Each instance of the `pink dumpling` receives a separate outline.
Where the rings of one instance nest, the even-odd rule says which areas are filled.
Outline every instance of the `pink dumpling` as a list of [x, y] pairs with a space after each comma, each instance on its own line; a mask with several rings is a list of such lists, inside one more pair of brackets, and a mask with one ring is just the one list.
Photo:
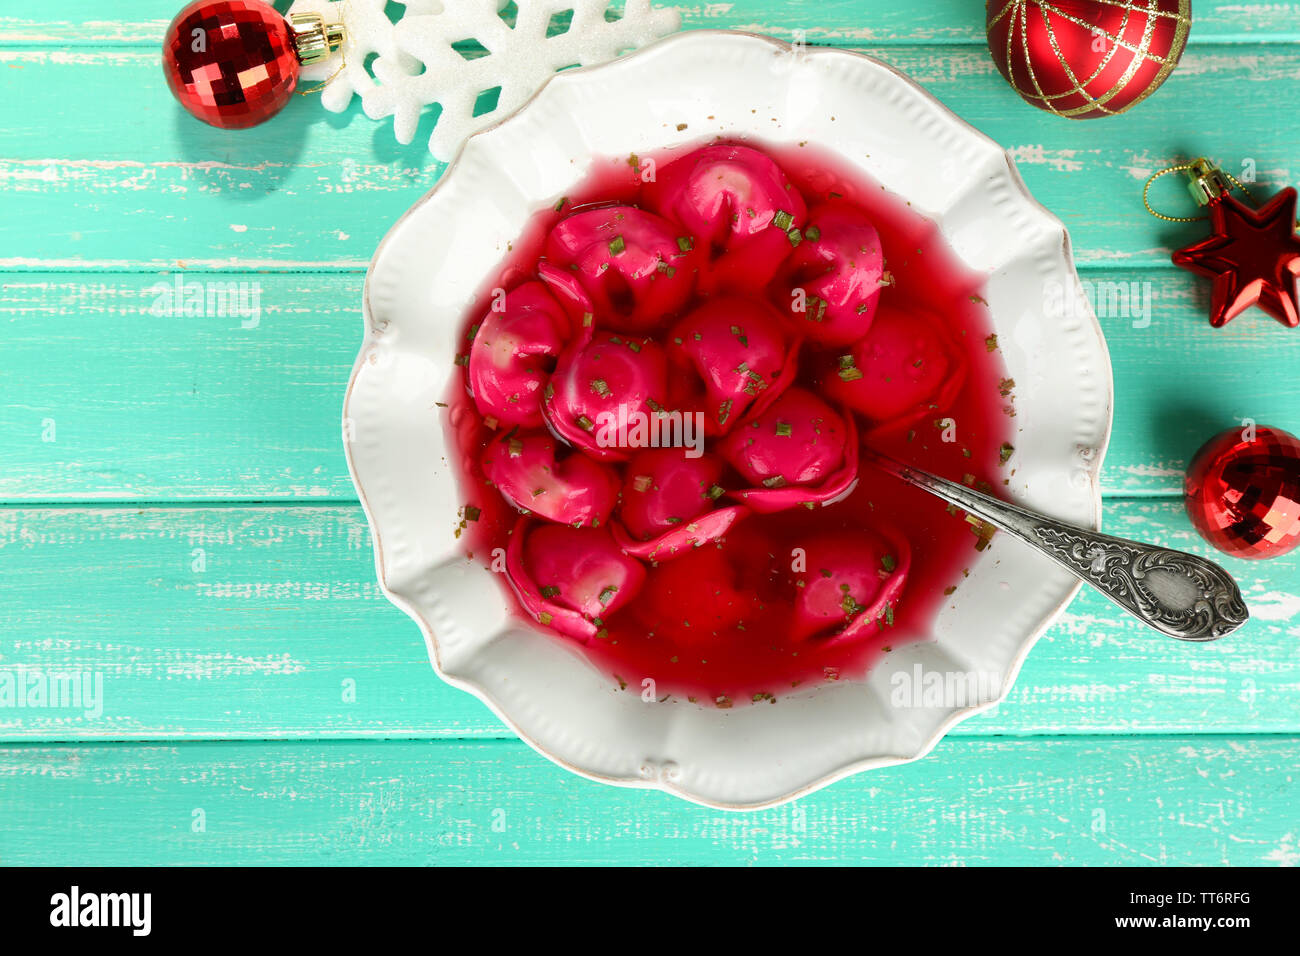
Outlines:
[[[645, 186], [644, 194], [647, 204], [664, 216], [682, 224], [696, 239], [712, 245], [719, 252], [762, 233], [775, 223], [781, 232], [804, 225], [806, 207], [801, 196], [778, 165], [768, 155], [749, 147], [731, 144], [716, 144], [693, 151], [659, 169], [656, 181]], [[776, 221], [779, 212], [786, 212], [793, 220], [788, 224]]]
[[666, 391], [667, 367], [663, 351], [652, 339], [600, 331], [576, 342], [562, 354], [543, 396], [544, 414], [552, 429], [571, 444], [598, 458], [622, 460], [630, 454], [620, 428], [630, 435], [638, 420], [645, 421], [663, 406]]
[[711, 510], [724, 490], [717, 484], [723, 472], [723, 462], [712, 454], [690, 459], [680, 447], [641, 450], [628, 463], [618, 512], [621, 522], [634, 537], [645, 540], [670, 530]]
[[754, 485], [814, 485], [828, 477], [844, 460], [846, 432], [843, 420], [832, 408], [812, 393], [800, 387], [790, 389], [767, 410], [727, 437], [722, 444], [723, 453], [740, 474]]
[[541, 623], [584, 642], [594, 638], [607, 619], [635, 598], [645, 581], [646, 571], [640, 562], [624, 553], [606, 530], [535, 523], [523, 518], [513, 531], [507, 557], [507, 576], [526, 610]]
[[588, 297], [598, 326], [631, 332], [652, 330], [668, 315], [680, 309], [692, 293], [696, 259], [680, 229], [658, 216], [627, 205], [613, 205], [577, 212], [556, 223], [545, 243], [545, 255], [552, 269], [541, 271], [542, 278], [556, 287], [557, 294], [568, 300], [573, 298], [573, 290], [557, 283], [555, 270], [571, 272]]
[[703, 147], [665, 165], [643, 192], [648, 206], [683, 226], [716, 261], [709, 276], [713, 285], [747, 284], [750, 288], [764, 286], [793, 247], [787, 231], [804, 226], [806, 214], [805, 201], [777, 164], [767, 155], [749, 147], [726, 143]]
[[804, 570], [793, 575], [796, 595], [791, 635], [797, 640], [828, 638], [836, 641], [871, 636], [883, 626], [890, 626], [910, 568], [910, 549], [905, 539], [895, 535], [887, 535], [864, 530], [824, 533], [802, 541]]
[[801, 241], [783, 266], [778, 285], [784, 296], [784, 305], [800, 334], [812, 341], [830, 345], [848, 344], [861, 338], [872, 325], [884, 273], [883, 251], [879, 235], [869, 219], [856, 206], [833, 200], [813, 209]]
[[844, 351], [825, 359], [819, 383], [823, 393], [865, 416], [876, 426], [896, 427], [948, 406], [965, 382], [965, 363], [945, 340], [934, 318], [925, 312], [882, 305], [867, 336]]
[[719, 500], [725, 492], [720, 483], [725, 464], [715, 456], [687, 457], [686, 450], [679, 448], [661, 448], [639, 451], [627, 464], [616, 522], [612, 528], [615, 539], [625, 551], [637, 557], [657, 561], [671, 559], [720, 537], [744, 514], [744, 507], [723, 505]]
[[793, 349], [788, 346], [779, 315], [760, 300], [724, 297], [709, 300], [678, 322], [668, 334], [669, 358], [689, 363], [702, 385], [703, 395], [688, 396], [686, 404], [703, 405], [705, 429], [708, 434], [722, 434], [731, 430], [751, 409], [758, 410], [773, 402], [789, 384], [797, 370]]
[[721, 441], [721, 454], [753, 487], [728, 493], [755, 511], [765, 513], [802, 505], [833, 503], [849, 492], [856, 485], [858, 457], [856, 428], [852, 416], [846, 418], [808, 390], [792, 386], [767, 409], [741, 425]]
[[520, 510], [554, 522], [579, 527], [586, 525], [597, 527], [606, 524], [618, 496], [618, 477], [610, 468], [579, 453], [569, 454], [557, 460], [560, 441], [548, 432], [539, 429], [501, 435], [485, 449], [482, 460], [485, 474], [506, 500]]
[[530, 280], [504, 294], [502, 312], [491, 308], [481, 320], [471, 342], [468, 364], [469, 386], [479, 412], [506, 425], [536, 426], [542, 424], [541, 399], [543, 388], [563, 344], [569, 323], [559, 304], [542, 283]]

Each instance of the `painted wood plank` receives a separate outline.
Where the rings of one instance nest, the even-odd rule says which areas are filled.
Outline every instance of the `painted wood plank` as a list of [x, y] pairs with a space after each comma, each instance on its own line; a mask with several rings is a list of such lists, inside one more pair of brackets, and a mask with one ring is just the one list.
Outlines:
[[1289, 736], [1244, 739], [1173, 737], [1116, 739], [947, 741], [922, 762], [856, 776], [787, 806], [741, 815], [692, 806], [666, 795], [615, 788], [576, 778], [515, 742], [194, 743], [169, 746], [22, 746], [0, 748], [0, 860], [8, 865], [389, 864], [393, 865], [556, 864], [800, 865], [821, 862], [892, 865], [1295, 865], [1300, 859], [1294, 813], [1300, 740]]
[[[715, 28], [749, 30], [790, 38], [799, 30], [811, 41], [833, 43], [869, 42], [880, 43], [984, 43], [983, 5], [969, 0], [930, 0], [923, 4], [901, 4], [893, 0], [736, 0], [673, 5], [681, 12], [684, 28]], [[54, 10], [42, 5], [0, 16], [0, 43], [9, 45], [78, 46], [135, 46], [156, 44], [177, 6], [169, 0], [119, 0], [112, 6], [113, 19], [106, 19], [104, 5], [93, 0], [62, 0]], [[1278, 40], [1282, 36], [1300, 35], [1300, 3], [1243, 3], [1238, 0], [1197, 0], [1190, 42]], [[277, 7], [287, 9], [286, 0], [278, 0]]]
[[[0, 508], [0, 624], [0, 672], [71, 672], [102, 683], [99, 708], [0, 706], [0, 740], [318, 737], [492, 737], [507, 731], [478, 701], [436, 679], [417, 627], [382, 597], [375, 582], [369, 535], [359, 507], [323, 507]], [[1300, 633], [1300, 553], [1272, 562], [1226, 561], [1238, 576], [1255, 617], [1237, 636], [1209, 645], [1184, 645], [1145, 630], [1090, 591], [1081, 595], [1031, 654], [1007, 704], [959, 726], [958, 734], [1300, 733], [1300, 660], [1293, 651]], [[1174, 502], [1161, 500], [1112, 500], [1105, 522], [1112, 531], [1207, 554]]]
[[[0, 321], [9, 360], [0, 392], [0, 501], [108, 498], [124, 500], [317, 498], [355, 500], [342, 452], [340, 421], [343, 390], [360, 340], [361, 274], [45, 274], [0, 273]], [[1300, 362], [1300, 340], [1261, 314], [1246, 316], [1217, 331], [1205, 322], [1207, 284], [1171, 268], [1159, 271], [1118, 270], [1086, 274], [1112, 351], [1117, 397], [1114, 433], [1102, 480], [1109, 494], [1176, 494], [1187, 458], [1209, 434], [1247, 418], [1300, 429], [1300, 381], [1279, 372]], [[204, 291], [223, 292], [241, 282], [248, 311], [236, 314], [154, 315], [161, 288], [174, 290], [176, 281], [205, 283]]]
[[[317, 102], [297, 100], [273, 123], [236, 135], [206, 127], [182, 113], [165, 90], [155, 52], [144, 48], [0, 49], [0, 64], [8, 91], [0, 119], [0, 268], [99, 270], [189, 268], [362, 269], [388, 226], [435, 181], [442, 169], [420, 146], [430, 130], [423, 129], [409, 148], [393, 142], [389, 124], [369, 122], [355, 108], [342, 116], [327, 114]], [[1192, 49], [1160, 94], [1126, 115], [1095, 122], [1068, 122], [1030, 108], [1011, 93], [982, 47], [864, 46], [913, 76], [970, 122], [1015, 151], [1033, 193], [1069, 225], [1081, 263], [1104, 268], [1167, 263], [1168, 250], [1197, 234], [1196, 227], [1171, 226], [1147, 216], [1139, 201], [1143, 177], [1178, 157], [1208, 153], [1239, 174], [1250, 160], [1262, 185], [1295, 182], [1294, 147], [1300, 119], [1274, 105], [1300, 95], [1292, 46], [1266, 43], [1249, 47], [1207, 44]], [[1231, 101], [1232, 123], [1206, 123], [1202, 103], [1222, 102], [1227, 90]], [[1160, 201], [1174, 208], [1179, 200], [1172, 183]], [[112, 88], [112, 99], [85, 94], [95, 88]]]

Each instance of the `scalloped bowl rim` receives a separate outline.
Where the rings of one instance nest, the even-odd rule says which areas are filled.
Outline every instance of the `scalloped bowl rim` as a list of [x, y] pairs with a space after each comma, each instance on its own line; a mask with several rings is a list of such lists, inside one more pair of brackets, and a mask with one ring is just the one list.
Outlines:
[[[590, 779], [626, 787], [660, 789], [701, 805], [728, 810], [753, 810], [778, 805], [865, 770], [908, 763], [926, 756], [955, 724], [1001, 703], [1006, 698], [1030, 650], [1077, 593], [1082, 583], [1072, 582], [1023, 635], [1013, 654], [1004, 662], [1002, 689], [995, 697], [967, 706], [946, 708], [946, 714], [907, 753], [888, 753], [849, 759], [805, 779], [778, 785], [768, 792], [721, 797], [700, 787], [680, 785], [672, 770], [651, 766], [649, 774], [607, 773], [558, 752], [530, 730], [482, 683], [444, 666], [442, 647], [429, 616], [416, 598], [391, 582], [380, 519], [360, 473], [360, 451], [354, 440], [344, 440], [348, 468], [370, 527], [379, 583], [385, 596], [419, 625], [434, 667], [444, 681], [477, 697], [532, 749], [559, 765]], [[1059, 263], [1075, 282], [1065, 293], [1066, 305], [1083, 319], [1088, 345], [1096, 347], [1097, 373], [1104, 386], [1103, 419], [1074, 476], [1082, 482], [1088, 516], [1079, 523], [1100, 527], [1102, 504], [1099, 474], [1112, 431], [1113, 385], [1108, 349], [1100, 326], [1080, 287], [1065, 225], [1030, 195], [1010, 154], [989, 137], [961, 119], [915, 81], [888, 64], [865, 55], [836, 48], [805, 48], [799, 55], [811, 61], [825, 58], [852, 59], [868, 69], [880, 69], [968, 140], [1000, 153], [1014, 198], [1053, 233], [1060, 231]], [[468, 138], [437, 182], [395, 222], [379, 244], [368, 268], [363, 296], [364, 339], [344, 396], [345, 435], [357, 422], [351, 417], [357, 385], [373, 362], [373, 350], [379, 337], [372, 298], [376, 274], [406, 225], [453, 182], [479, 144], [500, 130], [511, 127], [557, 90], [588, 83], [592, 77], [637, 69], [653, 55], [673, 46], [713, 42], [720, 45], [761, 43], [785, 56], [791, 56], [791, 44], [769, 37], [741, 31], [699, 30], [671, 35], [608, 63], [568, 70], [551, 77], [515, 112]]]

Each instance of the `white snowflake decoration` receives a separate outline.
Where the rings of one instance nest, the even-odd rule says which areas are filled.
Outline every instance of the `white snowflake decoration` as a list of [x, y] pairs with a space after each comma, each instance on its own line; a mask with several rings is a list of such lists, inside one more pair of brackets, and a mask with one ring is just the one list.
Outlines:
[[[599, 64], [676, 30], [680, 19], [675, 10], [653, 8], [649, 0], [626, 0], [621, 18], [606, 19], [611, 0], [408, 0], [404, 5], [384, 0], [296, 0], [290, 11], [319, 13], [328, 22], [343, 22], [346, 31], [341, 72], [337, 55], [303, 71], [302, 86], [330, 80], [321, 93], [323, 106], [335, 114], [346, 109], [356, 93], [368, 118], [378, 120], [392, 115], [396, 140], [407, 145], [413, 139], [423, 112], [434, 103], [442, 106], [428, 146], [437, 160], [449, 161], [467, 136], [498, 121], [526, 101], [549, 76], [566, 66]], [[473, 116], [481, 95], [500, 89], [494, 108]], [[571, 12], [572, 18], [567, 31], [548, 38], [553, 19]], [[405, 7], [402, 16], [393, 24], [386, 8]], [[513, 28], [507, 21], [513, 11]]]

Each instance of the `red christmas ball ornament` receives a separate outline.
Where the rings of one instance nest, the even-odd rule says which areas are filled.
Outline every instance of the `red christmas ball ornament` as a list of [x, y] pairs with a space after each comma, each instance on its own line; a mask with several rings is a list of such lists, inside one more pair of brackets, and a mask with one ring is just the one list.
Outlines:
[[1185, 505], [1196, 531], [1219, 550], [1236, 557], [1250, 559], [1272, 558], [1288, 553], [1300, 544], [1300, 439], [1286, 431], [1254, 425], [1249, 429], [1232, 429], [1214, 436], [1194, 455], [1185, 479]]
[[301, 67], [325, 58], [343, 42], [342, 27], [324, 25], [320, 17], [310, 14], [295, 14], [288, 20], [263, 0], [198, 0], [183, 9], [171, 23], [165, 35], [162, 61], [168, 84], [183, 107], [195, 117], [223, 129], [242, 129], [261, 124], [286, 106], [297, 85]]
[[986, 22], [989, 47], [999, 71], [1026, 101], [1049, 112], [1076, 120], [1118, 114], [1138, 103], [1159, 87], [1174, 69], [1184, 49], [1191, 22], [1190, 0], [986, 0]]

